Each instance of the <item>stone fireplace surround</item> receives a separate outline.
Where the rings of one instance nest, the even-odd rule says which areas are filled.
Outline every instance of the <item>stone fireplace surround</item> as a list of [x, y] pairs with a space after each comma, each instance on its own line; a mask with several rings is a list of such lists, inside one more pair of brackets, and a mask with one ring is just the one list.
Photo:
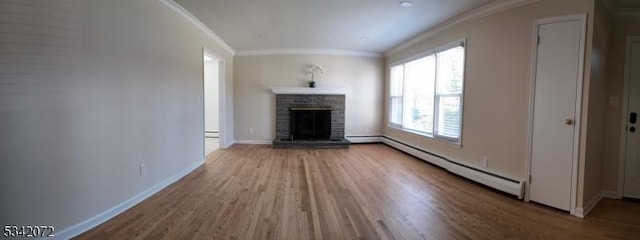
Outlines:
[[[276, 148], [348, 148], [349, 141], [345, 139], [345, 102], [348, 89], [338, 88], [272, 88], [276, 98], [276, 105], [275, 138], [272, 145]], [[291, 126], [291, 108], [312, 108], [319, 107], [331, 108], [331, 129], [330, 140], [292, 140], [290, 128]]]

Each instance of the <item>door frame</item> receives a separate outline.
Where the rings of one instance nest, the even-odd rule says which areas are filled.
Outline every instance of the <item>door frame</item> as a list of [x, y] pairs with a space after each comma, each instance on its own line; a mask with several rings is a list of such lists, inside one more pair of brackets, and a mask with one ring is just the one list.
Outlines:
[[621, 110], [620, 129], [620, 139], [619, 158], [618, 181], [618, 189], [617, 198], [624, 198], [624, 181], [626, 173], [625, 174], [626, 156], [626, 147], [627, 129], [626, 131], [627, 124], [629, 93], [630, 78], [631, 64], [631, 47], [632, 43], [636, 42], [640, 42], [640, 36], [627, 36], [626, 40], [625, 49], [625, 66], [624, 71], [623, 90]]
[[584, 64], [587, 22], [587, 13], [577, 14], [553, 17], [535, 20], [533, 24], [532, 47], [532, 64], [530, 80], [529, 103], [528, 135], [527, 140], [526, 174], [525, 187], [525, 201], [530, 201], [530, 190], [529, 181], [531, 177], [532, 150], [535, 95], [536, 78], [538, 51], [538, 42], [539, 26], [546, 24], [570, 21], [579, 21], [581, 25], [580, 41], [579, 46], [579, 53], [578, 76], [576, 90], [576, 110], [573, 146], [573, 152], [571, 178], [570, 215], [576, 215], [578, 174], [578, 170], [581, 130], [582, 100], [582, 92], [584, 77]]
[[226, 61], [219, 55], [214, 52], [203, 46], [201, 60], [202, 58], [202, 91], [203, 95], [202, 100], [203, 106], [202, 111], [203, 115], [203, 129], [202, 133], [203, 145], [203, 152], [204, 148], [205, 130], [206, 129], [205, 122], [205, 92], [204, 59], [203, 61], [205, 55], [208, 55], [217, 59], [219, 64], [218, 79], [218, 125], [219, 131], [218, 135], [219, 149], [224, 149], [228, 147], [226, 143], [226, 134], [227, 132], [225, 104], [226, 96]]

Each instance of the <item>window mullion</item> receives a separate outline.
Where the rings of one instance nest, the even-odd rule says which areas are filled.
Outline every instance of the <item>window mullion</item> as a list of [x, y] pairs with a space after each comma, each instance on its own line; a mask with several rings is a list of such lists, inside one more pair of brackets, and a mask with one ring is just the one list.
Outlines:
[[432, 122], [433, 120], [432, 128], [433, 126], [432, 133], [435, 136], [439, 135], [438, 134], [438, 122], [439, 118], [438, 111], [439, 113], [438, 105], [439, 107], [438, 83], [439, 79], [438, 78], [438, 70], [439, 60], [438, 55], [434, 53], [435, 60], [434, 83], [434, 92], [433, 97], [434, 95], [433, 105], [434, 103], [433, 109]]
[[402, 71], [403, 69], [402, 84], [402, 96], [401, 100], [402, 104], [401, 111], [401, 118], [400, 125], [403, 129], [405, 125], [405, 114], [404, 110], [406, 105], [405, 101], [406, 91], [406, 85], [407, 68], [405, 63], [403, 63], [402, 66], [403, 66]]

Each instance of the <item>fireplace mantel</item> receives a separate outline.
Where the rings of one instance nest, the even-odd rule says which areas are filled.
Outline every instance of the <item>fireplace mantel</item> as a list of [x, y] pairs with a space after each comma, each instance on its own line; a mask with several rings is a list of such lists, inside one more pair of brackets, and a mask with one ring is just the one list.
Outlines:
[[350, 92], [350, 88], [313, 88], [293, 87], [272, 87], [273, 94], [294, 94], [317, 95], [346, 95]]

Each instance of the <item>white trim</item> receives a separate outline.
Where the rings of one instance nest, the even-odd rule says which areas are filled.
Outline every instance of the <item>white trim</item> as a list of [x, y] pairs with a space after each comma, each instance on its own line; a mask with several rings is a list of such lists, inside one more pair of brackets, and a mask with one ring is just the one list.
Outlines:
[[385, 56], [390, 56], [417, 43], [434, 36], [441, 32], [459, 25], [467, 23], [483, 17], [487, 16], [529, 3], [537, 2], [539, 0], [506, 0], [502, 1], [495, 1], [482, 7], [475, 9], [449, 20], [444, 23], [432, 28], [417, 36], [412, 38], [404, 43], [389, 50], [384, 53]]
[[352, 90], [349, 88], [311, 88], [289, 87], [272, 87], [271, 89], [274, 94], [295, 94], [318, 95], [346, 95]]
[[181, 16], [187, 20], [191, 23], [197, 28], [199, 29], [208, 36], [215, 42], [222, 46], [222, 47], [232, 55], [235, 55], [235, 50], [228, 45], [225, 41], [203, 23], [196, 17], [189, 12], [176, 2], [172, 0], [152, 0], [157, 2]]
[[580, 218], [584, 218], [585, 214], [584, 216], [584, 211], [582, 207], [578, 207], [577, 209], [576, 207], [575, 213], [573, 215]]
[[405, 57], [390, 63], [388, 66], [390, 68], [403, 64], [422, 58], [457, 47], [462, 46], [465, 50], [464, 54], [465, 56], [465, 68], [466, 66], [466, 51], [467, 47], [466, 45], [467, 39], [464, 37], [451, 41], [447, 42], [434, 48], [430, 48], [422, 51], [416, 54]]
[[132, 197], [109, 209], [75, 225], [56, 233], [52, 239], [69, 239], [79, 235], [101, 224], [118, 215], [141, 202], [175, 182], [181, 179], [199, 167], [204, 164], [204, 159], [200, 159], [181, 171], [173, 175], [168, 177], [144, 191]]
[[626, 147], [627, 129], [626, 131], [628, 112], [629, 92], [631, 64], [631, 47], [632, 43], [636, 42], [640, 42], [640, 36], [628, 36], [626, 40], [625, 55], [625, 64], [623, 86], [623, 92], [621, 112], [620, 127], [619, 155], [618, 178], [618, 191], [618, 198], [622, 198], [624, 194], [625, 164], [626, 164]]
[[235, 145], [235, 141], [228, 141], [230, 142], [226, 142], [223, 148], [225, 149], [231, 147], [234, 143]]
[[516, 196], [521, 200], [523, 196], [523, 181], [521, 180], [516, 183], [503, 179], [478, 171], [474, 170], [471, 168], [462, 166], [458, 164], [455, 164], [445, 159], [440, 158], [415, 149], [415, 147], [407, 147], [408, 143], [401, 144], [402, 141], [392, 140], [388, 137], [386, 137], [381, 139], [383, 143], [389, 146], [414, 156], [427, 162], [443, 168], [449, 172], [487, 186]]
[[463, 145], [461, 141], [457, 142], [449, 141], [445, 139], [437, 137], [436, 137], [432, 134], [427, 133], [413, 130], [412, 129], [404, 128], [400, 125], [392, 124], [388, 124], [388, 128], [408, 134], [410, 134], [420, 138], [422, 138], [433, 141], [439, 143], [445, 144], [450, 147], [454, 148], [461, 149]]
[[[227, 117], [228, 113], [227, 108], [227, 79], [227, 62], [224, 57], [221, 56], [206, 47], [203, 46], [203, 51], [212, 56], [216, 58], [219, 62], [219, 84], [218, 88], [219, 100], [218, 114], [219, 120], [219, 148], [225, 149], [233, 145], [233, 127], [228, 125], [233, 123], [233, 121], [227, 121]], [[232, 118], [234, 114], [230, 114]]]
[[588, 203], [582, 207], [580, 207], [576, 208], [575, 213], [574, 215], [580, 218], [585, 218], [588, 214], [600, 201], [603, 197], [603, 192], [601, 192], [597, 194], [591, 199], [590, 199]]
[[237, 144], [244, 144], [261, 145], [268, 145], [272, 144], [272, 141], [264, 140], [234, 140], [234, 143]]
[[527, 123], [526, 155], [527, 157], [525, 160], [525, 171], [526, 175], [525, 192], [524, 200], [529, 203], [530, 199], [530, 189], [529, 180], [531, 176], [531, 162], [532, 148], [533, 138], [532, 140], [533, 132], [534, 106], [535, 98], [535, 83], [537, 67], [537, 54], [538, 44], [537, 40], [538, 34], [538, 30], [537, 23], [535, 22], [533, 23], [532, 34], [531, 63], [532, 65], [530, 73], [529, 96], [528, 116]]
[[[533, 31], [534, 30], [532, 42], [533, 46], [531, 76], [529, 112], [527, 148], [526, 169], [527, 177], [531, 175], [531, 162], [533, 127], [533, 120], [534, 116], [533, 111], [535, 100], [535, 86], [537, 66], [537, 51], [538, 47], [537, 40], [539, 26], [545, 24], [568, 21], [580, 21], [581, 25], [578, 71], [576, 91], [576, 103], [575, 122], [573, 148], [573, 154], [571, 176], [570, 214], [578, 216], [576, 207], [577, 203], [578, 181], [578, 169], [580, 158], [580, 148], [582, 105], [582, 96], [584, 76], [584, 66], [585, 48], [587, 24], [587, 13], [578, 14], [540, 19], [534, 21]], [[530, 189], [527, 182], [526, 195], [525, 200], [529, 202], [530, 193]]]
[[379, 143], [383, 142], [383, 141], [382, 137], [376, 136], [349, 136], [345, 138], [352, 143]]
[[[225, 93], [226, 85], [226, 61], [220, 56], [214, 52], [203, 46], [203, 56], [208, 55], [214, 59], [214, 60], [218, 60], [218, 121], [219, 127], [218, 140], [218, 147], [223, 149], [226, 148], [226, 142], [225, 133], [229, 132], [226, 125], [226, 91]], [[204, 92], [206, 92], [204, 88], [204, 60], [203, 62], [203, 129], [207, 130], [204, 125], [205, 120], [205, 97]], [[207, 135], [205, 131], [205, 137]], [[204, 139], [203, 144], [204, 146]]]
[[227, 122], [227, 108], [226, 110], [227, 102], [227, 90], [226, 92], [227, 75], [226, 68], [227, 64], [224, 59], [219, 58], [219, 86], [218, 92], [219, 96], [218, 106], [219, 128], [219, 147], [223, 149], [226, 148], [227, 143], [227, 137], [228, 133], [232, 133], [233, 129], [229, 128]]
[[237, 52], [236, 56], [249, 56], [272, 55], [339, 55], [348, 56], [367, 57], [382, 58], [384, 54], [373, 52], [355, 51], [351, 50], [329, 49], [267, 49], [263, 50], [255, 50], [241, 51]]
[[[464, 112], [464, 97], [467, 73], [466, 69], [467, 65], [467, 54], [466, 38], [461, 38], [441, 45], [401, 59], [388, 64], [386, 71], [388, 72], [389, 86], [391, 85], [391, 72], [393, 67], [403, 66], [404, 76], [406, 76], [406, 69], [404, 65], [413, 61], [440, 53], [456, 47], [462, 47], [464, 60], [463, 65], [463, 84], [461, 93], [459, 94], [460, 100], [460, 129], [458, 138], [452, 138], [442, 135], [437, 134], [437, 130], [438, 126], [436, 117], [439, 117], [438, 112], [439, 95], [436, 90], [433, 97], [434, 103], [434, 124], [432, 133], [424, 132], [407, 128], [401, 122], [400, 124], [391, 122], [392, 109], [391, 102], [394, 98], [401, 98], [403, 107], [405, 99], [406, 83], [405, 79], [402, 80], [402, 84], [403, 88], [401, 97], [391, 96], [390, 88], [387, 96], [389, 107], [387, 113], [389, 117], [388, 122], [388, 126], [403, 131], [432, 139], [436, 139], [442, 142], [454, 145], [461, 148], [462, 144], [462, 140]], [[438, 83], [438, 77], [435, 77], [434, 89], [437, 89]], [[400, 112], [404, 120], [404, 110]], [[435, 64], [438, 65], [437, 57]], [[452, 95], [459, 95], [457, 94], [449, 94]]]

